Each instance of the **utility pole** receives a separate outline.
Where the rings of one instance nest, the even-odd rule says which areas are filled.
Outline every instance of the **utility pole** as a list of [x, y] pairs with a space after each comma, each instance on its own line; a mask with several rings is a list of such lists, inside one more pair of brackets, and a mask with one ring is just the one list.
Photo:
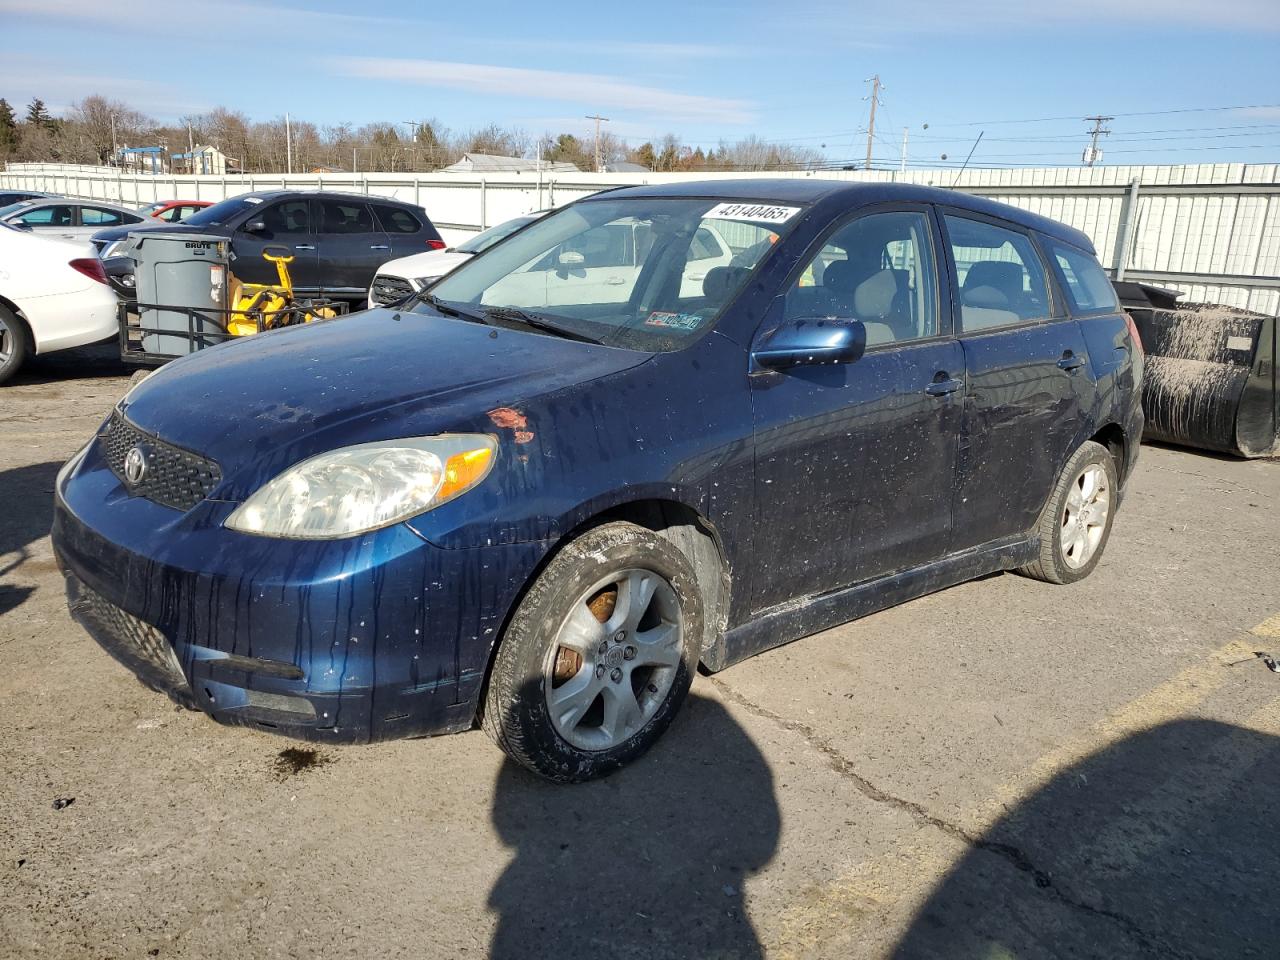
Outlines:
[[901, 163], [900, 168], [901, 172], [905, 173], [907, 168], [907, 152], [909, 128], [904, 125], [901, 149]]
[[588, 115], [585, 119], [590, 119], [595, 121], [595, 147], [594, 151], [595, 161], [595, 172], [600, 173], [602, 168], [601, 157], [600, 126], [601, 122], [609, 122], [609, 118], [604, 117], [597, 115]]
[[870, 100], [870, 112], [868, 128], [866, 154], [864, 169], [871, 170], [874, 131], [876, 111], [880, 93], [884, 88], [877, 73], [872, 78], [868, 78], [863, 82], [872, 83], [872, 92], [869, 97], [862, 98]]
[[287, 173], [292, 175], [292, 151], [291, 132], [290, 117], [287, 111], [285, 116], [286, 138], [287, 164]]
[[1100, 136], [1109, 135], [1111, 131], [1102, 125], [1116, 118], [1101, 115], [1083, 118], [1087, 121], [1093, 122], [1094, 126], [1090, 132], [1091, 138], [1090, 146], [1085, 149], [1082, 159], [1086, 167], [1093, 167], [1097, 161], [1101, 159], [1102, 153], [1098, 145]]
[[117, 142], [116, 127], [116, 113], [110, 114], [110, 120], [112, 143], [112, 163], [118, 165], [119, 161], [119, 151]]

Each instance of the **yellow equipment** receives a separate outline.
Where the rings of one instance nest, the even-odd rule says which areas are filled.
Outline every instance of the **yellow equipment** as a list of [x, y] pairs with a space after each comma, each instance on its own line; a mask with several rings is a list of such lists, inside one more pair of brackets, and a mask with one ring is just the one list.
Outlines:
[[335, 317], [337, 312], [331, 308], [296, 302], [288, 265], [295, 258], [289, 253], [273, 254], [268, 247], [262, 254], [263, 258], [276, 266], [279, 281], [278, 285], [260, 284], [237, 284], [233, 296], [234, 307], [227, 325], [227, 332], [233, 336], [247, 336], [278, 327]]

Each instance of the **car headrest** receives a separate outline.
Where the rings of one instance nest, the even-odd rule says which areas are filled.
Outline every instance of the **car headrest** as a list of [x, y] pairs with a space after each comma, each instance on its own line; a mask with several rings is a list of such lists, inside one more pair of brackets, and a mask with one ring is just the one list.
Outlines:
[[852, 293], [857, 285], [859, 277], [856, 267], [847, 260], [839, 260], [828, 264], [824, 271], [822, 285], [827, 289], [846, 294]]
[[750, 270], [744, 267], [724, 266], [717, 266], [708, 271], [703, 281], [703, 294], [707, 299], [718, 303], [724, 301], [741, 283]]
[[893, 270], [885, 269], [879, 271], [858, 285], [854, 293], [854, 310], [859, 319], [869, 319], [887, 316], [892, 311], [894, 300], [899, 289]]
[[992, 287], [1002, 292], [1011, 300], [1023, 292], [1024, 269], [1021, 264], [1007, 261], [981, 261], [971, 265], [967, 271], [963, 285], [964, 290], [980, 287]]

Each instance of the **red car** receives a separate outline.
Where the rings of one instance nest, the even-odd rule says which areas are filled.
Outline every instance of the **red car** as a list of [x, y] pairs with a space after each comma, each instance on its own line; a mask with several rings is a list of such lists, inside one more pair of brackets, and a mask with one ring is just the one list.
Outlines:
[[172, 223], [181, 222], [196, 211], [211, 205], [211, 201], [197, 201], [168, 200], [170, 201], [158, 201], [139, 208], [139, 212], [162, 221]]

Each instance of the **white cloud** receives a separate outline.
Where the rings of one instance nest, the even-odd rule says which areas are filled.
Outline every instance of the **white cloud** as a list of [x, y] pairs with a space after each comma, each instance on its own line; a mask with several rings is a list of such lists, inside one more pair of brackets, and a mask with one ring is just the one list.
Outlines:
[[1154, 30], [1190, 26], [1210, 30], [1280, 30], [1280, 2], [1273, 0], [1082, 0], [963, 0], [902, 0], [887, 6], [860, 5], [855, 12], [843, 0], [808, 5], [803, 11], [788, 11], [788, 17], [803, 17], [811, 24], [824, 24], [833, 36], [866, 39], [871, 35], [958, 32], [968, 34], [995, 31], [1000, 35], [1071, 27], [1083, 33], [1090, 31], [1105, 33], [1140, 25]]
[[[95, 0], [0, 0], [0, 13], [37, 19], [109, 24], [114, 27], [127, 26], [131, 30], [167, 33], [183, 30], [196, 31], [201, 36], [241, 33], [248, 28], [259, 29], [283, 23], [305, 24], [310, 27], [323, 24], [342, 29], [364, 26], [394, 27], [415, 24], [425, 26], [425, 22], [360, 14], [337, 13], [270, 4], [223, 0], [213, 5], [203, 5], [172, 0], [131, 0], [125, 9]], [[252, 34], [244, 39], [257, 40]]]
[[622, 109], [649, 116], [661, 116], [667, 121], [715, 122], [729, 124], [747, 124], [755, 119], [753, 104], [747, 101], [676, 92], [631, 83], [619, 78], [601, 75], [479, 64], [424, 60], [347, 57], [336, 59], [331, 66], [340, 75], [490, 94], [582, 103], [585, 109]]
[[124, 101], [132, 108], [162, 120], [173, 119], [186, 114], [197, 114], [211, 109], [213, 105], [205, 99], [187, 97], [167, 85], [144, 80], [108, 75], [50, 72], [48, 60], [27, 55], [10, 55], [0, 60], [0, 87], [17, 111], [34, 97], [40, 97], [55, 115], [61, 115], [75, 102], [94, 94]]

